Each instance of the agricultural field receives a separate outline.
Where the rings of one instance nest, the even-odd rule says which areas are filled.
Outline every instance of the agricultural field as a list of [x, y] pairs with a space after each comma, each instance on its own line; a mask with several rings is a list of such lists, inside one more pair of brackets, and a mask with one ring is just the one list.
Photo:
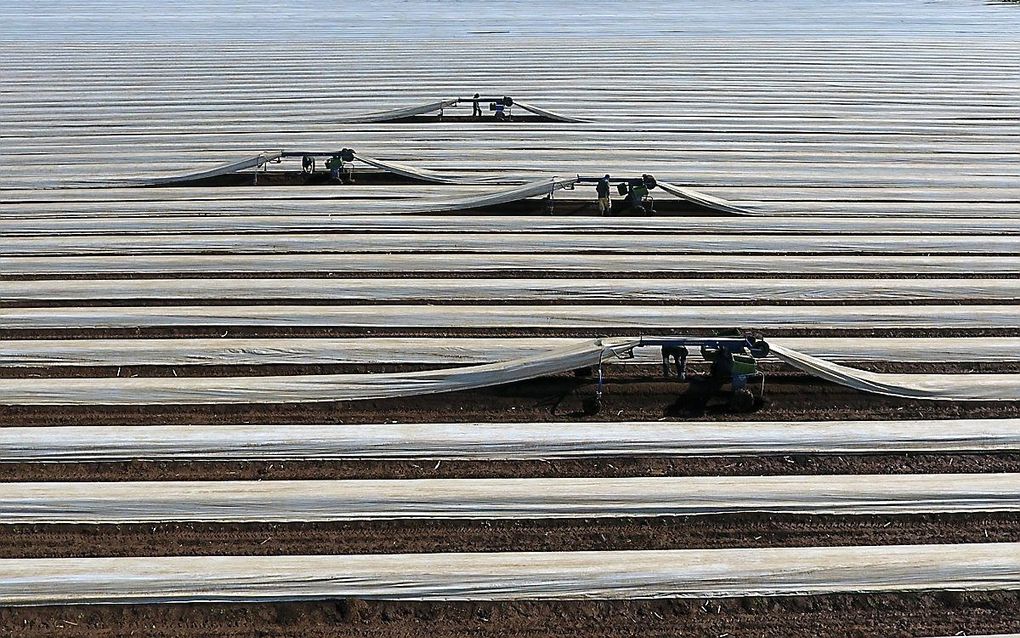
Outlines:
[[584, 1], [470, 3], [459, 0], [257, 5], [235, 1], [49, 0], [0, 8], [0, 636], [531, 636], [934, 637], [1020, 634], [1020, 55], [1020, 4], [974, 0]]

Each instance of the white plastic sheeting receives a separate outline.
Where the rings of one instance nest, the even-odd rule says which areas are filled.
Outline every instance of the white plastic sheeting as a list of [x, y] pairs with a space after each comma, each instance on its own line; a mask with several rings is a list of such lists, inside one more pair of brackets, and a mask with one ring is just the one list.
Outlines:
[[[968, 220], [914, 219], [909, 226], [886, 219], [866, 220], [847, 218], [814, 219], [803, 217], [704, 217], [640, 218], [606, 217], [594, 221], [589, 217], [516, 215], [385, 215], [396, 207], [409, 206], [409, 200], [394, 198], [375, 189], [360, 196], [344, 191], [345, 197], [323, 192], [322, 199], [295, 199], [291, 209], [281, 207], [278, 200], [267, 198], [265, 210], [249, 211], [228, 200], [217, 202], [206, 210], [195, 203], [209, 200], [161, 200], [158, 204], [135, 202], [130, 206], [104, 202], [87, 207], [68, 204], [25, 210], [26, 205], [6, 206], [0, 217], [0, 234], [7, 236], [110, 234], [208, 233], [323, 232], [480, 233], [520, 234], [525, 233], [565, 233], [588, 234], [626, 233], [646, 235], [802, 235], [821, 234], [918, 236], [923, 235], [1020, 235], [1020, 220]], [[368, 215], [336, 214], [336, 208], [344, 208], [355, 199], [360, 207], [370, 201], [382, 214]], [[486, 189], [476, 188], [456, 193], [460, 197], [491, 194], [492, 184]], [[569, 206], [584, 203], [580, 200], [569, 200]], [[562, 194], [557, 194], [557, 202], [566, 201]]]
[[[877, 216], [887, 207], [971, 216], [975, 206], [995, 204], [1004, 212], [1019, 212], [1007, 193], [1015, 187], [1016, 122], [998, 117], [1012, 106], [1018, 66], [1000, 54], [1015, 42], [1016, 12], [977, 3], [932, 5], [927, 12], [896, 2], [855, 3], [851, 10], [832, 1], [803, 12], [799, 6], [733, 6], [713, 13], [705, 2], [648, 9], [657, 18], [642, 25], [647, 38], [638, 47], [621, 24], [633, 14], [631, 6], [610, 7], [598, 25], [548, 17], [585, 14], [578, 1], [541, 15], [490, 6], [475, 16], [430, 3], [345, 11], [344, 36], [357, 44], [359, 55], [345, 56], [342, 63], [296, 41], [335, 39], [336, 25], [296, 11], [283, 18], [253, 17], [229, 29], [197, 20], [179, 6], [157, 21], [135, 0], [128, 11], [90, 8], [88, 23], [19, 6], [9, 9], [3, 54], [10, 70], [2, 113], [6, 155], [2, 188], [67, 182], [94, 175], [127, 175], [155, 164], [168, 165], [183, 153], [204, 158], [256, 148], [267, 140], [295, 149], [341, 138], [351, 147], [379, 149], [380, 157], [415, 157], [441, 170], [481, 167], [494, 158], [516, 168], [537, 165], [550, 173], [648, 171], [667, 181], [704, 185], [709, 192], [740, 185], [771, 210], [854, 212], [861, 203]], [[464, 90], [543, 96], [541, 105], [597, 122], [575, 125], [485, 126], [418, 124], [337, 126], [339, 116], [407, 107], [426, 94]], [[422, 58], [423, 46], [451, 42], [441, 65]], [[917, 198], [912, 192], [966, 187], [968, 194]], [[253, 65], [251, 48], [236, 45], [254, 35], [263, 65]], [[499, 85], [479, 85], [493, 69], [498, 69]], [[842, 189], [840, 195], [803, 193], [812, 188]], [[482, 33], [503, 29], [500, 47]], [[170, 28], [185, 21], [201, 34]], [[939, 42], [938, 64], [933, 63], [932, 42]], [[126, 48], [117, 37], [139, 42]]]
[[458, 102], [458, 98], [450, 98], [435, 102], [371, 113], [341, 118], [338, 122], [345, 123], [378, 123], [396, 120], [435, 112], [454, 105]]
[[722, 422], [460, 423], [321, 425], [116, 426], [0, 427], [0, 462], [72, 462], [146, 460], [440, 459], [501, 460], [645, 455], [666, 456], [904, 453], [1020, 452], [1020, 419], [971, 419], [963, 420]]
[[970, 638], [1020, 638], [1020, 634], [997, 634], [993, 635], [985, 634], [956, 634], [954, 637], [946, 636], [942, 638], [958, 638], [964, 635]]
[[466, 390], [525, 380], [591, 366], [630, 350], [638, 341], [630, 339], [588, 341], [525, 358], [479, 366], [401, 373], [314, 375], [259, 377], [13, 379], [0, 379], [0, 405], [94, 405], [265, 403], [281, 403], [311, 401], [338, 401], [389, 398]]
[[186, 182], [230, 174], [243, 170], [251, 168], [257, 169], [272, 161], [279, 159], [284, 151], [267, 151], [250, 158], [209, 169], [176, 176], [153, 178], [132, 179], [127, 181], [124, 185], [135, 186], [148, 186], [167, 185], [182, 182]]
[[[11, 367], [45, 366], [212, 365], [327, 364], [415, 363], [456, 365], [490, 363], [497, 359], [526, 357], [578, 343], [575, 338], [469, 338], [447, 337], [295, 338], [242, 338], [136, 339], [55, 339], [5, 340], [0, 351], [0, 366]], [[928, 363], [955, 362], [973, 363], [1014, 361], [1020, 349], [1020, 338], [976, 337], [932, 338], [879, 338], [855, 339], [835, 338], [769, 338], [769, 342], [809, 355], [835, 361], [894, 361]], [[661, 352], [655, 347], [636, 348], [632, 359], [609, 361], [616, 364], [659, 364]], [[701, 355], [695, 349], [690, 356], [695, 362]]]
[[451, 302], [525, 302], [546, 301], [564, 304], [606, 301], [620, 303], [742, 302], [747, 303], [866, 301], [899, 302], [953, 300], [1000, 302], [1020, 300], [1020, 279], [963, 278], [959, 279], [748, 279], [678, 279], [648, 278], [607, 279], [557, 278], [469, 279], [381, 278], [347, 279], [332, 278], [200, 279], [175, 278], [171, 279], [141, 279], [0, 281], [0, 303], [67, 302], [91, 302], [135, 300], [168, 300], [181, 301], [202, 299], [287, 301], [302, 300], [406, 302], [420, 300]]
[[[161, 188], [158, 201], [151, 201], [152, 189], [118, 189], [106, 199], [86, 196], [90, 189], [58, 203], [45, 199], [39, 203], [29, 196], [16, 197], [0, 192], [0, 235], [63, 234], [170, 232], [222, 232], [234, 228], [234, 232], [300, 231], [433, 233], [440, 232], [479, 233], [682, 234], [797, 235], [826, 234], [849, 235], [1020, 235], [1020, 219], [973, 218], [969, 219], [913, 218], [908, 225], [899, 219], [751, 216], [604, 217], [549, 215], [412, 215], [338, 214], [337, 208], [356, 200], [359, 207], [373, 202], [382, 209], [396, 199], [407, 200], [389, 186], [347, 185], [339, 189], [332, 187], [235, 187], [211, 192], [192, 188]], [[419, 194], [436, 199], [455, 193], [460, 197], [489, 194], [492, 184], [468, 186], [418, 186]], [[578, 197], [591, 198], [593, 191], [579, 185], [573, 192], [558, 193], [557, 201]], [[245, 200], [261, 193], [260, 208], [249, 210]]]
[[[16, 237], [0, 237], [0, 250], [7, 256], [90, 255], [132, 255], [202, 253], [246, 254], [255, 253], [281, 254], [296, 253], [376, 253], [469, 252], [490, 254], [511, 253], [572, 253], [576, 254], [603, 253], [625, 254], [637, 260], [640, 253], [673, 254], [679, 263], [687, 257], [683, 254], [745, 254], [774, 255], [802, 253], [835, 255], [870, 254], [901, 255], [1020, 255], [1020, 236], [959, 235], [955, 236], [826, 235], [754, 236], [726, 235], [676, 235], [545, 233], [494, 234], [490, 233], [338, 233], [176, 234], [169, 230], [167, 234]], [[448, 200], [431, 205], [415, 204], [420, 212], [473, 208], [518, 200], [524, 197], [546, 195], [572, 180], [541, 182], [470, 199]], [[769, 259], [759, 258], [765, 266]]]
[[352, 597], [410, 600], [483, 600], [758, 596], [872, 592], [902, 592], [946, 589], [972, 591], [1017, 589], [1020, 585], [1020, 543], [990, 543], [986, 544], [625, 551], [299, 556], [213, 556], [114, 558], [0, 559], [0, 605], [279, 601]]
[[557, 190], [569, 187], [576, 183], [577, 179], [559, 179], [554, 177], [530, 182], [518, 187], [491, 193], [459, 199], [444, 200], [436, 202], [424, 202], [413, 206], [406, 212], [423, 213], [466, 210], [494, 206], [514, 202], [533, 197], [552, 197]]
[[666, 192], [679, 198], [703, 207], [722, 212], [740, 215], [752, 215], [759, 214], [749, 208], [738, 206], [724, 199], [707, 194], [691, 188], [660, 182], [657, 185]]
[[154, 306], [35, 308], [0, 308], [0, 329], [132, 328], [166, 326], [285, 326], [364, 327], [398, 329], [453, 328], [548, 328], [605, 329], [636, 328], [649, 330], [754, 328], [760, 330], [811, 328], [840, 329], [945, 328], [1020, 328], [1020, 314], [1013, 305], [894, 305], [728, 306], [550, 305], [507, 305], [503, 306], [447, 305], [424, 307], [422, 305], [280, 305], [230, 306]]
[[330, 272], [341, 274], [437, 273], [495, 274], [507, 272], [536, 273], [565, 272], [589, 274], [632, 273], [648, 274], [655, 273], [681, 274], [704, 273], [726, 274], [879, 275], [1012, 275], [1020, 270], [1020, 256], [963, 256], [941, 255], [936, 259], [925, 256], [887, 254], [879, 256], [842, 255], [837, 259], [821, 259], [815, 256], [772, 255], [768, 257], [739, 255], [643, 254], [602, 254], [589, 258], [568, 254], [465, 254], [461, 253], [347, 254], [310, 253], [289, 255], [270, 254], [248, 255], [214, 254], [146, 255], [144, 260], [131, 255], [81, 255], [54, 257], [6, 257], [0, 261], [0, 275], [13, 276], [112, 274], [154, 275], [159, 274], [245, 274]]
[[779, 346], [773, 346], [772, 353], [785, 362], [815, 376], [849, 387], [866, 392], [912, 399], [973, 401], [1020, 401], [1020, 374], [911, 374], [877, 373], [846, 367]]
[[459, 184], [463, 185], [505, 183], [519, 183], [526, 180], [520, 178], [506, 177], [502, 178], [482, 177], [471, 177], [463, 176], [420, 168], [397, 162], [380, 160], [360, 153], [355, 153], [355, 158], [366, 164], [405, 177], [441, 184]]
[[166, 522], [314, 522], [401, 519], [521, 519], [692, 516], [750, 513], [837, 515], [1003, 512], [1020, 512], [1020, 474], [870, 475], [789, 476], [485, 479], [217, 481], [0, 483], [0, 524], [94, 524]]
[[581, 123], [591, 121], [584, 119], [571, 116], [538, 107], [532, 104], [514, 100], [514, 106], [525, 110], [534, 114], [554, 121], [572, 123]]

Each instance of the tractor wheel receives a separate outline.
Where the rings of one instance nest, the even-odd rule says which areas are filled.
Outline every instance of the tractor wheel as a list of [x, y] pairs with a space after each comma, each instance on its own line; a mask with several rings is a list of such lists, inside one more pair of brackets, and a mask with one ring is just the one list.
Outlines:
[[740, 412], [750, 412], [754, 409], [755, 403], [755, 398], [753, 393], [748, 388], [743, 388], [732, 393], [730, 401], [731, 408]]

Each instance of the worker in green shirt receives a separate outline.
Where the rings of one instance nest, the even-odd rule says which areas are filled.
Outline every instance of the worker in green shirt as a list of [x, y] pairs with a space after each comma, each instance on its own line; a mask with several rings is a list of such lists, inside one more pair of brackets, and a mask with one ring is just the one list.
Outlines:
[[329, 169], [331, 178], [335, 181], [340, 182], [341, 180], [341, 171], [344, 165], [344, 162], [340, 154], [335, 154], [327, 160], [326, 167]]

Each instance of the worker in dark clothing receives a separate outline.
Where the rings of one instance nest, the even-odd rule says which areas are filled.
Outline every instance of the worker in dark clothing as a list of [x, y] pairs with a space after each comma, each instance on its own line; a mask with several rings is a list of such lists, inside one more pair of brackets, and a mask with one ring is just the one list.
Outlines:
[[598, 204], [599, 214], [603, 216], [610, 215], [612, 206], [610, 194], [610, 175], [607, 174], [597, 182], [596, 189], [598, 200]]
[[309, 175], [314, 174], [315, 170], [315, 157], [308, 155], [302, 156], [302, 173]]
[[641, 180], [633, 180], [628, 185], [628, 190], [624, 202], [623, 210], [639, 215], [650, 214], [651, 211], [647, 208], [645, 204], [648, 197], [650, 188], [655, 186], [654, 178], [647, 175], [643, 175]]
[[342, 162], [340, 167], [345, 169], [343, 176], [347, 184], [353, 184], [354, 182], [353, 164], [355, 159], [355, 154], [353, 149], [347, 148], [342, 148], [340, 154]]
[[475, 93], [473, 97], [473, 106], [472, 117], [482, 117], [482, 110], [480, 106], [480, 93]]

